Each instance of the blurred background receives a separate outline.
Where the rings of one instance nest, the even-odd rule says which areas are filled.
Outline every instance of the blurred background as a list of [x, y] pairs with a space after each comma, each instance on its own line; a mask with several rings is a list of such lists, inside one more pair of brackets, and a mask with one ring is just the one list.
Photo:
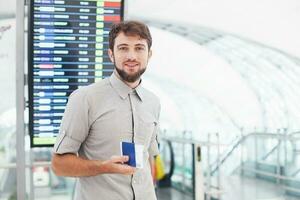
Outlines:
[[[260, 199], [289, 200], [300, 199], [300, 83], [299, 79], [300, 75], [300, 2], [296, 0], [228, 0], [224, 1], [210, 0], [151, 0], [126, 0], [125, 19], [134, 19], [143, 21], [149, 25], [153, 38], [153, 54], [144, 77], [144, 85], [160, 97], [162, 108], [160, 119], [161, 127], [161, 162], [156, 162], [160, 176], [157, 176], [157, 187], [158, 199], [199, 199], [199, 193], [204, 189], [206, 199], [226, 199], [253, 200]], [[0, 110], [0, 200], [16, 199], [17, 190], [16, 149], [16, 90], [16, 50], [16, 14], [17, 0], [8, 1], [0, 0], [0, 89], [1, 93]], [[28, 109], [25, 109], [25, 127], [26, 199], [46, 200], [73, 199], [75, 179], [56, 177], [49, 167], [51, 156], [51, 147], [30, 148], [30, 139], [28, 131]], [[25, 75], [27, 72], [27, 57], [28, 9], [29, 1], [25, 1], [25, 46], [24, 55]], [[25, 99], [28, 99], [27, 86], [25, 86]]]

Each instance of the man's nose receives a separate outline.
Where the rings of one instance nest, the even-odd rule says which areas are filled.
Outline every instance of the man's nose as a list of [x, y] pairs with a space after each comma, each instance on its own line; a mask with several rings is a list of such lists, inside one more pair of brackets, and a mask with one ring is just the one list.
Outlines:
[[131, 51], [128, 51], [127, 55], [127, 59], [130, 60], [136, 60], [137, 57], [135, 52], [133, 50], [129, 50]]

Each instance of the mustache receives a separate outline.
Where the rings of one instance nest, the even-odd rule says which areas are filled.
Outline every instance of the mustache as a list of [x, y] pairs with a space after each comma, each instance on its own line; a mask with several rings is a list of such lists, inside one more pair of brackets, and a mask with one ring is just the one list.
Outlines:
[[134, 59], [129, 59], [122, 62], [125, 63], [130, 62], [141, 63], [136, 60]]

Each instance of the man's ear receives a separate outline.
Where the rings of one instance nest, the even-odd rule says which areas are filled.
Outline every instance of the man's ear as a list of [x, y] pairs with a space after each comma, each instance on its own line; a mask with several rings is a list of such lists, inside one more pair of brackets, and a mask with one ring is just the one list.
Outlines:
[[148, 59], [150, 59], [152, 56], [152, 50], [150, 48], [148, 55]]
[[112, 62], [114, 63], [114, 59], [113, 52], [111, 49], [108, 49], [108, 54], [111, 61]]

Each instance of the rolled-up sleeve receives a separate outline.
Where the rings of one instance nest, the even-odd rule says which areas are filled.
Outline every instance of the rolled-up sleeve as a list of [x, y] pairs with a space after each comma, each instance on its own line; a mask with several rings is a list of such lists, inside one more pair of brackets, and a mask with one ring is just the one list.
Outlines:
[[75, 90], [70, 96], [62, 120], [59, 133], [57, 137], [56, 142], [53, 149], [53, 152], [58, 154], [71, 153], [77, 153], [81, 145], [85, 140], [88, 134], [89, 128], [89, 105], [86, 93], [83, 89]]

